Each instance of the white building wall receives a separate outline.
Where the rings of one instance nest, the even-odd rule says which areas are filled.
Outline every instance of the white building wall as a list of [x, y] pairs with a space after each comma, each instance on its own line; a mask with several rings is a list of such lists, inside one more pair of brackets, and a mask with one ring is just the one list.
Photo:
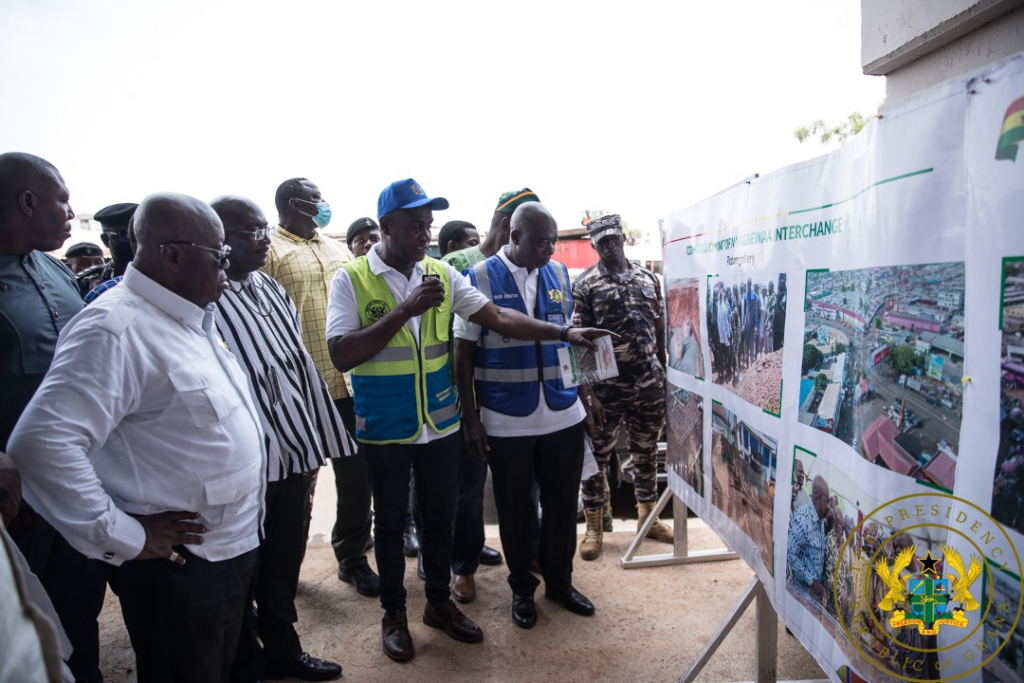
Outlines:
[[887, 104], [891, 104], [938, 83], [967, 73], [990, 63], [1024, 51], [1024, 0], [861, 0], [862, 18], [862, 66], [866, 74], [886, 76]]

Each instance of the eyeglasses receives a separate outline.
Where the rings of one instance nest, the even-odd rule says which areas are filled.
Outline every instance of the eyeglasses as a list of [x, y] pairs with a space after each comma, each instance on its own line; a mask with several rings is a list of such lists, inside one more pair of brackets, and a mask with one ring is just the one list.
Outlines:
[[257, 229], [255, 231], [251, 230], [228, 230], [228, 232], [233, 232], [243, 234], [249, 237], [255, 241], [260, 241], [268, 237], [276, 232], [276, 227], [267, 225]]
[[198, 248], [213, 254], [218, 268], [223, 269], [227, 262], [231, 249], [228, 245], [224, 245], [218, 249], [197, 244], [181, 240], [159, 244], [161, 248], [169, 244], [182, 244]]

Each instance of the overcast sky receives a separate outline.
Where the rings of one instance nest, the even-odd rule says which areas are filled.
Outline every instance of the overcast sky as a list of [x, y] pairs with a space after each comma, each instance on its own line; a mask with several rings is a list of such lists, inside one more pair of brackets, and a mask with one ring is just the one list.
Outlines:
[[288, 177], [305, 176], [317, 183], [334, 208], [334, 228], [375, 212], [377, 195], [390, 181], [414, 176], [429, 194], [448, 197], [452, 209], [435, 214], [435, 224], [458, 218], [486, 227], [499, 194], [507, 190], [532, 187], [564, 227], [577, 226], [583, 209], [600, 208], [621, 214], [632, 226], [656, 231], [657, 219], [757, 172], [763, 173], [828, 151], [817, 143], [797, 143], [791, 131], [815, 119], [840, 120], [854, 110], [874, 112], [884, 97], [883, 79], [861, 75], [859, 1], [851, 0], [567, 2], [561, 0], [506, 2], [265, 2], [74, 0], [0, 0], [0, 151], [27, 151], [49, 159], [62, 171], [80, 214], [158, 191], [180, 191], [208, 200], [225, 192], [248, 196], [263, 206], [272, 222], [275, 186]]

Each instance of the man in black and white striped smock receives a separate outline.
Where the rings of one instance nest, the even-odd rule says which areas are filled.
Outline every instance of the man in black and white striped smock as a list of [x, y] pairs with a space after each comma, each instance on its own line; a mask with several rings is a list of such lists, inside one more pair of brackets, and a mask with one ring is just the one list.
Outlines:
[[248, 199], [227, 196], [210, 203], [224, 224], [225, 244], [232, 248], [227, 268], [228, 288], [217, 303], [216, 326], [249, 377], [254, 401], [263, 421], [268, 459], [266, 510], [254, 595], [258, 607], [255, 630], [263, 644], [262, 651], [251, 629], [242, 634], [231, 680], [256, 680], [292, 677], [310, 681], [330, 680], [341, 676], [341, 666], [304, 653], [294, 626], [297, 618], [294, 600], [309, 527], [309, 504], [316, 470], [330, 458], [350, 455], [354, 449], [325, 383], [303, 344], [299, 314], [283, 288], [273, 278], [257, 270], [265, 264], [271, 229], [259, 207]]

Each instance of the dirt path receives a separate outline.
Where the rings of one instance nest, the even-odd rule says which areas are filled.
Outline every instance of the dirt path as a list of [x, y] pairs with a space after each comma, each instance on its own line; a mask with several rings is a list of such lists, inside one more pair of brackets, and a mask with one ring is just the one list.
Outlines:
[[[684, 672], [753, 575], [741, 561], [623, 570], [619, 562], [633, 536], [624, 530], [606, 536], [603, 556], [595, 562], [575, 561], [574, 584], [597, 605], [597, 614], [589, 619], [573, 615], [542, 597], [543, 586], [538, 593], [538, 624], [529, 632], [513, 626], [510, 616], [511, 599], [505, 566], [483, 567], [477, 576], [479, 598], [463, 610], [483, 627], [486, 641], [478, 645], [461, 644], [422, 624], [423, 589], [415, 574], [415, 562], [408, 560], [406, 579], [411, 630], [418, 653], [410, 664], [394, 664], [380, 651], [380, 603], [357, 595], [351, 587], [336, 580], [330, 547], [309, 547], [303, 568], [298, 599], [300, 637], [307, 652], [339, 661], [344, 667], [343, 681], [363, 683], [410, 681], [429, 683], [480, 683], [634, 681], [642, 683], [675, 680]], [[702, 674], [700, 681], [741, 681], [753, 679], [753, 612], [751, 608]], [[115, 598], [109, 594], [101, 620], [102, 667], [108, 683], [135, 682], [134, 659]], [[825, 678], [811, 657], [779, 624], [779, 680]], [[691, 520], [689, 535], [692, 549], [719, 547], [720, 541], [699, 521]], [[666, 552], [666, 545], [647, 541], [642, 553]], [[626, 529], [628, 522], [615, 522], [618, 529]], [[497, 538], [487, 544], [500, 548]]]

